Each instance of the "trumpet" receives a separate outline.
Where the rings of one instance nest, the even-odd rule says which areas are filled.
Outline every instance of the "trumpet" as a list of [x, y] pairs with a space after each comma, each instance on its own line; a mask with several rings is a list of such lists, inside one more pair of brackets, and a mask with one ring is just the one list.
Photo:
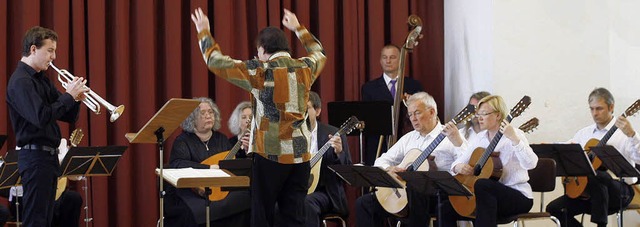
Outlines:
[[[105, 100], [94, 92], [87, 86], [85, 86], [89, 91], [84, 93], [86, 97], [83, 102], [86, 106], [96, 114], [101, 114], [101, 105], [107, 108], [110, 114], [110, 121], [113, 122], [117, 120], [121, 116], [124, 111], [124, 105], [120, 105], [116, 107]], [[68, 71], [64, 69], [58, 69], [51, 61], [49, 64], [58, 74], [58, 80], [62, 85], [63, 88], [67, 89], [67, 84], [74, 80], [76, 77]]]

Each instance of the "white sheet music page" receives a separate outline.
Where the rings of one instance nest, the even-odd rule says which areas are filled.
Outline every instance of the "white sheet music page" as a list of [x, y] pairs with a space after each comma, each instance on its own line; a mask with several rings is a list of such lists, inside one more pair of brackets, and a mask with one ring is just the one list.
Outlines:
[[[164, 178], [168, 181], [175, 183], [180, 179], [185, 178], [201, 178], [222, 177], [230, 177], [230, 175], [223, 171], [219, 169], [202, 169], [184, 168], [179, 169], [163, 169]], [[159, 169], [157, 168], [155, 173], [159, 173]]]

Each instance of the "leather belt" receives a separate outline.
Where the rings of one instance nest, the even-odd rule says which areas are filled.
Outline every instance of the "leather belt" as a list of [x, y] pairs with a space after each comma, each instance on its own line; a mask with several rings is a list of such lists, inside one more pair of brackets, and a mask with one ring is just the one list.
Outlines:
[[58, 154], [59, 152], [58, 148], [55, 148], [47, 146], [34, 144], [27, 144], [21, 147], [22, 150], [41, 150], [49, 152], [52, 155]]

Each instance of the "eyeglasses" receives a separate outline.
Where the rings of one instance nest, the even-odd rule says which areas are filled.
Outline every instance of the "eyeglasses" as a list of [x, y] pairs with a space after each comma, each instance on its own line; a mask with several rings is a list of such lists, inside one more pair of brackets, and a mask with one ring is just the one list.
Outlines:
[[493, 113], [496, 113], [496, 111], [491, 111], [493, 112], [483, 113], [475, 113], [475, 116], [478, 117], [484, 117]]
[[200, 116], [204, 116], [203, 117], [207, 115], [207, 114], [213, 116], [214, 116], [214, 111], [212, 110], [203, 110], [201, 111], [200, 112]]

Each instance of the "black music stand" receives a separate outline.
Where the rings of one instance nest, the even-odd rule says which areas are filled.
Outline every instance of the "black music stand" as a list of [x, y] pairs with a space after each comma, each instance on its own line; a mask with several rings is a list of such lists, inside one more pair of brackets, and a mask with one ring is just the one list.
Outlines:
[[400, 188], [404, 188], [404, 186], [394, 177], [382, 169], [378, 167], [374, 167], [359, 165], [331, 165], [327, 167], [337, 174], [344, 181], [351, 186], [358, 187], [377, 187]]
[[164, 140], [172, 134], [177, 128], [196, 108], [200, 104], [200, 100], [190, 99], [183, 99], [173, 98], [168, 101], [165, 104], [137, 133], [128, 133], [124, 136], [129, 140], [130, 143], [154, 143], [158, 145], [159, 151], [159, 213], [160, 213], [158, 222], [160, 227], [164, 227], [164, 193], [165, 195], [163, 179]]
[[[572, 180], [577, 181], [579, 176], [595, 176], [595, 171], [585, 152], [579, 144], [531, 144], [530, 146], [539, 158], [550, 158], [555, 160], [556, 164], [556, 176], [561, 176], [566, 178], [563, 181], [564, 194], [566, 195], [566, 185]], [[567, 223], [568, 217], [566, 211], [564, 214], [565, 223]]]
[[[428, 196], [436, 195], [438, 201], [437, 210], [437, 220], [442, 220], [441, 213], [441, 205], [442, 207], [441, 194], [443, 193], [450, 196], [472, 196], [472, 193], [467, 188], [454, 178], [449, 172], [443, 171], [409, 171], [405, 172], [398, 172], [397, 174], [407, 182], [407, 186], [415, 190]], [[438, 221], [438, 226], [442, 226], [442, 221]]]
[[63, 160], [61, 165], [62, 173], [61, 177], [70, 176], [110, 176], [113, 172], [120, 158], [128, 146], [105, 146], [103, 147], [71, 147]]
[[[359, 134], [360, 150], [360, 163], [365, 163], [364, 158], [363, 133], [369, 136], [388, 135], [392, 135], [392, 122], [383, 120], [384, 119], [392, 119], [391, 115], [392, 109], [392, 104], [385, 101], [368, 101], [364, 102], [354, 101], [347, 101], [343, 102], [330, 102], [327, 104], [329, 123], [331, 125], [341, 125], [345, 119], [349, 119], [351, 116], [355, 116], [362, 122], [364, 122], [366, 130], [361, 129]], [[347, 135], [357, 135], [355, 131], [353, 131]]]
[[[615, 147], [608, 145], [603, 146], [597, 146], [591, 147], [591, 151], [595, 153], [598, 158], [602, 161], [603, 165], [616, 175], [619, 179], [620, 183], [625, 184], [622, 178], [625, 177], [631, 177], [640, 178], [640, 172], [626, 160], [626, 159]], [[623, 225], [623, 213], [625, 208], [622, 204], [623, 200], [625, 196], [620, 196], [620, 227], [624, 226]]]
[[[9, 149], [6, 154], [0, 167], [0, 189], [5, 189], [21, 185], [21, 179], [18, 168], [18, 151], [13, 149]], [[21, 224], [20, 219], [20, 201], [16, 195], [16, 222], [18, 227]]]

